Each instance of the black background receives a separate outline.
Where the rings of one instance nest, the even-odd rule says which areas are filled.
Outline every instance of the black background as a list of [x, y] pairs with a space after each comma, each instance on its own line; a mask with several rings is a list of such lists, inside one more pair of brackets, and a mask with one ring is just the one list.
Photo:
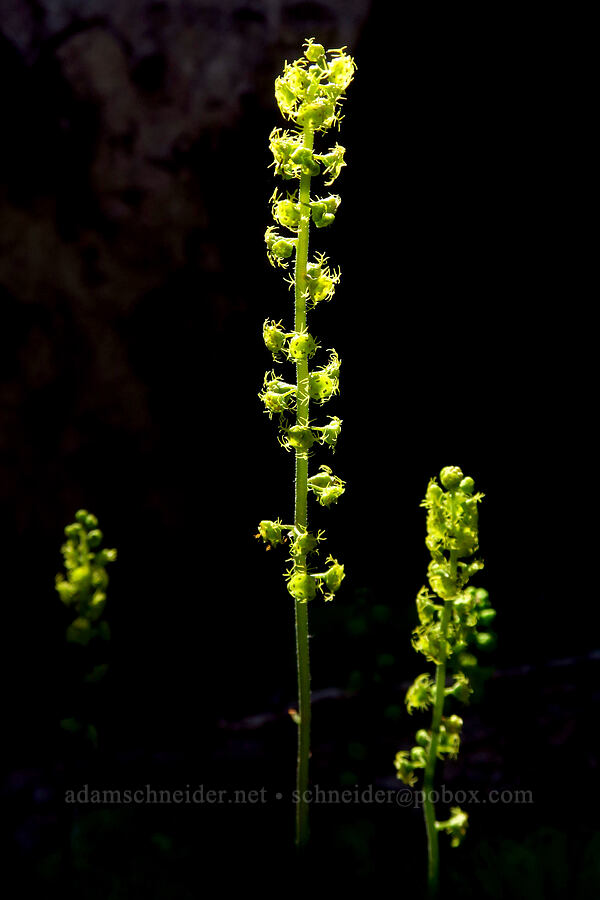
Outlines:
[[[569, 25], [521, 15], [391, 12], [392, 4], [374, 3], [353, 52], [358, 65], [338, 139], [347, 149], [348, 165], [335, 185], [343, 200], [334, 227], [313, 237], [343, 274], [335, 298], [311, 317], [312, 332], [342, 357], [342, 391], [329, 410], [344, 420], [334, 460], [319, 452], [347, 482], [347, 493], [332, 511], [315, 510], [314, 523], [327, 529], [327, 549], [346, 564], [347, 578], [333, 605], [311, 604], [313, 690], [335, 696], [314, 703], [313, 784], [395, 787], [393, 758], [419, 725], [393, 710], [422, 666], [410, 645], [415, 596], [425, 577], [424, 514], [419, 507], [428, 479], [446, 464], [460, 465], [484, 493], [479, 534], [486, 568], [479, 578], [497, 609], [498, 642], [483, 700], [466, 709], [464, 747], [445, 780], [452, 787], [532, 790], [533, 805], [470, 808], [472, 829], [462, 850], [443, 855], [448, 891], [463, 897], [595, 897], [598, 832], [590, 808], [597, 793], [597, 634], [595, 628], [595, 466], [590, 453], [593, 418], [591, 294], [581, 273], [586, 257], [587, 121]], [[194, 896], [209, 874], [288, 886], [306, 874], [360, 886], [396, 877], [398, 888], [421, 884], [425, 849], [419, 811], [360, 806], [313, 809], [313, 855], [300, 866], [290, 850], [294, 810], [286, 801], [256, 807], [77, 811], [77, 840], [60, 794], [70, 784], [205, 786], [290, 792], [293, 788], [295, 729], [285, 710], [295, 703], [293, 608], [281, 577], [285, 554], [265, 553], [254, 537], [259, 518], [291, 518], [294, 459], [282, 450], [256, 396], [271, 361], [260, 338], [263, 319], [291, 317], [292, 297], [265, 258], [263, 240], [274, 182], [266, 144], [280, 113], [248, 92], [239, 119], [188, 163], [202, 186], [224, 265], [215, 273], [190, 258], [166, 272], [163, 284], [132, 302], [117, 325], [150, 416], [128, 432], [94, 415], [94, 385], [69, 307], [59, 300], [24, 305], [8, 285], [3, 288], [0, 366], [8, 384], [21, 378], [29, 335], [36, 329], [60, 339], [60, 361], [41, 385], [28, 385], [15, 431], [5, 434], [5, 500], [1, 518], [5, 746], [8, 754], [6, 847], [40, 884], [56, 883], [80, 896], [118, 896]], [[90, 703], [100, 732], [100, 751], [94, 755], [58, 729], [58, 720], [83, 702], [77, 686], [77, 649], [64, 645], [66, 615], [53, 591], [63, 528], [80, 505], [94, 511], [119, 558], [112, 568], [107, 617], [112, 629], [109, 677]], [[22, 127], [35, 80], [10, 84], [3, 178], [16, 205], [36, 195], [36, 153], [44, 154], [44, 118]], [[41, 191], [68, 192], [49, 139]], [[321, 39], [317, 23], [307, 15], [306, 31]], [[64, 443], [66, 425], [80, 440]], [[264, 76], [274, 80], [283, 58]]]

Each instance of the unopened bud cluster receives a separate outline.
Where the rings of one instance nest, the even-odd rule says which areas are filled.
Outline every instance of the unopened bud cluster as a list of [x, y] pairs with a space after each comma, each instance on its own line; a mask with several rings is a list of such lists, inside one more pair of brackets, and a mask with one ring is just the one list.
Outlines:
[[61, 548], [64, 560], [65, 574], [58, 573], [55, 580], [55, 587], [63, 603], [72, 610], [75, 616], [66, 631], [67, 641], [86, 646], [94, 636], [107, 640], [110, 636], [108, 623], [102, 617], [105, 608], [109, 578], [106, 569], [107, 564], [116, 560], [117, 552], [113, 549], [102, 549], [103, 533], [99, 530], [97, 517], [82, 509], [75, 514], [75, 521], [65, 528], [66, 541]]

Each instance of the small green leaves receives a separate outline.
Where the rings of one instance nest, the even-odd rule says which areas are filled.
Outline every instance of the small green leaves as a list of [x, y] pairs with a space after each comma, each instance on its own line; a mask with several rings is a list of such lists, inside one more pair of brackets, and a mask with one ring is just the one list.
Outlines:
[[55, 579], [55, 588], [63, 604], [71, 608], [76, 615], [66, 631], [67, 641], [86, 646], [93, 637], [105, 638], [109, 637], [108, 626], [105, 622], [99, 622], [106, 604], [106, 589], [109, 581], [105, 566], [116, 559], [116, 549], [99, 549], [103, 538], [102, 532], [98, 529], [98, 521], [96, 517], [85, 510], [79, 510], [75, 515], [75, 522], [65, 528], [66, 541], [61, 549], [64, 559], [65, 574], [59, 572]]

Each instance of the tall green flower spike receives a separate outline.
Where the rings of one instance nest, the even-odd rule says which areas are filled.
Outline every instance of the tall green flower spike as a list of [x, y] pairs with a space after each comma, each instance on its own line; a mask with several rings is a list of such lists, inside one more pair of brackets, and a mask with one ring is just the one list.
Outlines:
[[277, 363], [285, 359], [296, 365], [296, 383], [291, 383], [273, 371], [267, 372], [260, 397], [270, 418], [277, 416], [282, 447], [295, 453], [295, 508], [293, 525], [264, 519], [259, 525], [259, 535], [269, 547], [289, 541], [291, 566], [284, 575], [295, 606], [299, 709], [294, 718], [298, 725], [296, 844], [304, 846], [308, 837], [308, 806], [306, 801], [310, 739], [310, 677], [307, 603], [320, 591], [326, 600], [331, 600], [344, 578], [344, 567], [330, 556], [325, 569], [317, 571], [307, 564], [323, 537], [309, 532], [307, 511], [309, 490], [321, 506], [330, 507], [344, 492], [345, 482], [324, 465], [309, 478], [308, 459], [317, 444], [335, 449], [342, 422], [336, 415], [317, 426], [309, 417], [310, 401], [322, 407], [339, 391], [340, 360], [335, 350], [330, 350], [328, 362], [310, 371], [309, 362], [320, 347], [307, 328], [307, 311], [332, 297], [341, 274], [330, 268], [326, 255], [318, 253], [309, 261], [308, 252], [310, 224], [319, 230], [333, 224], [341, 199], [336, 193], [311, 198], [311, 179], [322, 174], [328, 187], [335, 181], [345, 163], [344, 148], [338, 144], [320, 154], [315, 147], [315, 135], [340, 124], [340, 107], [355, 70], [354, 60], [341, 49], [327, 51], [311, 38], [304, 43], [304, 56], [286, 66], [275, 82], [275, 96], [281, 113], [294, 127], [273, 129], [269, 141], [275, 173], [286, 182], [300, 182], [284, 194], [276, 190], [271, 197], [272, 216], [276, 224], [268, 227], [265, 236], [268, 260], [275, 267], [287, 269], [293, 259], [294, 271], [289, 281], [294, 290], [295, 310], [293, 330], [286, 329], [281, 321], [267, 320], [263, 327], [263, 341]]
[[[65, 573], [56, 574], [55, 587], [61, 600], [73, 613], [74, 617], [66, 630], [66, 638], [68, 642], [86, 647], [94, 639], [107, 640], [111, 637], [108, 623], [103, 617], [107, 597], [108, 575], [106, 571], [107, 564], [116, 560], [117, 552], [113, 549], [100, 549], [104, 534], [99, 530], [97, 517], [82, 508], [75, 515], [75, 521], [65, 528], [66, 542], [60, 547], [64, 560]], [[96, 727], [90, 723], [85, 726], [74, 717], [61, 720], [62, 729], [73, 732], [84, 731], [93, 744], [97, 743]], [[90, 684], [100, 681], [106, 672], [107, 664], [101, 663], [94, 666], [85, 677], [85, 683]]]
[[[437, 896], [439, 880], [439, 855], [438, 832], [443, 829], [451, 838], [451, 847], [457, 847], [466, 833], [468, 817], [459, 807], [452, 807], [450, 819], [437, 822], [432, 797], [436, 761], [445, 757], [456, 758], [459, 749], [462, 719], [457, 715], [444, 716], [444, 706], [447, 696], [466, 704], [472, 692], [467, 674], [462, 669], [472, 667], [476, 660], [466, 649], [471, 642], [482, 648], [492, 643], [494, 637], [488, 632], [479, 630], [478, 626], [488, 627], [496, 612], [490, 608], [487, 591], [467, 585], [470, 578], [483, 568], [483, 562], [473, 557], [478, 548], [478, 505], [484, 494], [474, 492], [474, 481], [454, 465], [441, 470], [439, 485], [435, 478], [430, 481], [423, 504], [427, 511], [427, 531], [426, 544], [431, 556], [428, 572], [429, 587], [421, 587], [416, 599], [419, 624], [414, 630], [412, 639], [413, 647], [435, 666], [435, 680], [427, 673], [420, 674], [408, 689], [405, 700], [409, 714], [433, 708], [431, 728], [416, 731], [416, 745], [409, 751], [399, 751], [395, 759], [397, 777], [410, 786], [417, 783], [417, 770], [423, 769], [423, 804], [428, 846], [428, 883], [430, 896]], [[453, 662], [452, 683], [447, 685], [447, 670]]]

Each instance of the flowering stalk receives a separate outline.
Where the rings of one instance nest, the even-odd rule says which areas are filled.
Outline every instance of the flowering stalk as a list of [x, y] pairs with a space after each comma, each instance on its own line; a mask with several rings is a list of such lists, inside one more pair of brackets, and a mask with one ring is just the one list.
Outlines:
[[310, 401], [322, 405], [339, 391], [340, 360], [333, 349], [326, 364], [310, 370], [309, 363], [319, 346], [308, 330], [307, 311], [332, 296], [340, 274], [328, 268], [326, 256], [318, 253], [309, 261], [309, 235], [311, 221], [318, 230], [333, 223], [341, 198], [337, 195], [311, 199], [311, 178], [324, 173], [330, 186], [344, 167], [344, 148], [338, 145], [323, 153], [314, 152], [315, 133], [324, 132], [341, 121], [339, 106], [355, 72], [354, 60], [341, 49], [327, 51], [310, 38], [304, 43], [304, 56], [285, 67], [282, 75], [275, 80], [275, 96], [282, 115], [296, 125], [292, 131], [275, 128], [269, 137], [275, 172], [287, 181], [299, 180], [298, 188], [284, 197], [276, 190], [271, 198], [274, 221], [287, 231], [282, 234], [272, 225], [266, 231], [267, 256], [272, 265], [286, 268], [293, 256], [294, 329], [286, 332], [281, 321], [265, 321], [262, 336], [276, 363], [285, 358], [296, 365], [296, 383], [288, 383], [274, 371], [266, 373], [261, 398], [269, 417], [278, 416], [281, 445], [295, 453], [295, 489], [293, 525], [265, 519], [259, 523], [259, 535], [270, 547], [289, 540], [291, 568], [285, 573], [288, 591], [294, 599], [298, 680], [299, 708], [294, 717], [298, 727], [296, 843], [303, 846], [308, 838], [308, 806], [306, 802], [310, 748], [310, 688], [308, 604], [320, 589], [327, 601], [332, 599], [344, 576], [344, 567], [328, 556], [326, 570], [317, 572], [307, 562], [324, 535], [308, 531], [308, 495], [311, 491], [322, 506], [331, 506], [344, 491], [344, 482], [325, 464], [310, 478], [308, 464], [315, 443], [335, 449], [342, 422], [334, 415], [322, 426], [309, 420]]
[[[395, 759], [397, 777], [410, 786], [416, 783], [416, 769], [423, 769], [423, 804], [428, 846], [428, 884], [430, 896], [436, 896], [439, 882], [439, 857], [438, 834], [443, 829], [451, 838], [451, 846], [457, 847], [466, 833], [468, 816], [460, 807], [453, 807], [447, 821], [437, 821], [432, 795], [437, 758], [457, 757], [463, 720], [457, 715], [444, 716], [445, 698], [452, 697], [466, 704], [472, 691], [465, 669], [476, 665], [476, 658], [466, 650], [472, 641], [483, 648], [494, 642], [492, 633], [478, 630], [478, 625], [489, 626], [496, 613], [490, 607], [487, 591], [467, 585], [469, 579], [483, 567], [483, 561], [471, 558], [478, 548], [478, 505], [484, 494], [474, 492], [474, 482], [457, 467], [445, 467], [440, 474], [441, 487], [434, 478], [430, 482], [422, 504], [427, 510], [427, 532], [426, 545], [432, 555], [428, 570], [429, 590], [423, 586], [415, 599], [420, 625], [413, 632], [412, 646], [436, 666], [435, 682], [428, 673], [420, 674], [405, 694], [408, 713], [433, 707], [431, 728], [416, 731], [416, 745], [409, 751], [399, 751]], [[452, 683], [447, 685], [447, 668], [454, 662]]]
[[[61, 548], [64, 561], [65, 573], [56, 574], [55, 587], [63, 604], [69, 608], [74, 617], [66, 630], [67, 642], [86, 647], [94, 640], [106, 641], [111, 637], [108, 622], [103, 617], [106, 603], [109, 578], [106, 569], [107, 564], [117, 559], [116, 549], [101, 548], [104, 534], [99, 530], [97, 517], [82, 508], [76, 512], [74, 522], [66, 526], [65, 533], [67, 539]], [[84, 724], [75, 717], [61, 719], [61, 728], [71, 732], [83, 732], [91, 741], [93, 745], [97, 746], [97, 734], [95, 726], [91, 723]], [[98, 683], [106, 674], [107, 664], [101, 663], [95, 665], [85, 676], [85, 684]]]

